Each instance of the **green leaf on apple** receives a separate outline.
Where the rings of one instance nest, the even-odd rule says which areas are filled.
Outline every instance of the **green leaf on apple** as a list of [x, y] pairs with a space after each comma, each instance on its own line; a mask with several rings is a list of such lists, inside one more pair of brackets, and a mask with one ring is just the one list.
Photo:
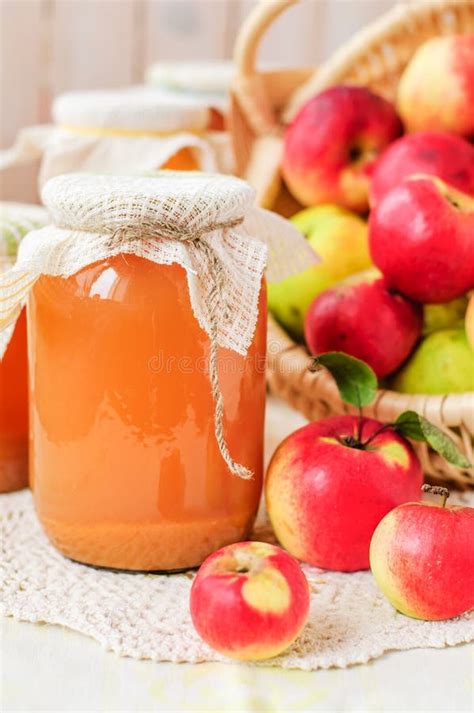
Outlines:
[[471, 467], [471, 463], [458, 448], [451, 438], [429, 421], [422, 416], [413, 411], [409, 410], [399, 415], [394, 424], [395, 429], [403, 436], [418, 441], [422, 441], [426, 442], [449, 463], [461, 468], [467, 468]]
[[314, 367], [323, 366], [329, 371], [335, 380], [342, 400], [359, 408], [370, 404], [375, 398], [378, 386], [377, 378], [373, 370], [363, 361], [348, 355], [342, 352], [327, 352], [314, 358]]

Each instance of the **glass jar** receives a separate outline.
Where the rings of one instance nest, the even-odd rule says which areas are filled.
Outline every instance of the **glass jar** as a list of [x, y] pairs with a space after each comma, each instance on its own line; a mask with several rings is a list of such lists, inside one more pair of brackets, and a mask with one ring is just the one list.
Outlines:
[[58, 96], [53, 103], [52, 112], [55, 128], [45, 147], [40, 176], [41, 184], [56, 175], [77, 171], [117, 173], [140, 173], [162, 169], [175, 170], [197, 170], [230, 172], [233, 166], [230, 138], [226, 132], [213, 130], [213, 112], [205, 100], [154, 87], [138, 86], [125, 89], [69, 92]]
[[262, 285], [257, 327], [246, 358], [228, 349], [219, 349], [219, 374], [225, 411], [224, 424], [226, 439], [233, 457], [253, 470], [254, 478], [246, 481], [230, 473], [219, 451], [214, 430], [214, 407], [207, 370], [210, 341], [193, 314], [184, 269], [177, 265], [160, 265], [127, 253], [93, 264], [67, 279], [42, 275], [32, 291], [28, 307], [29, 329], [32, 448], [31, 478], [38, 515], [52, 543], [69, 558], [93, 565], [132, 570], [173, 570], [198, 566], [207, 555], [219, 547], [248, 537], [257, 510], [262, 484], [263, 430], [265, 394], [264, 366], [266, 331], [265, 289]]
[[75, 172], [85, 172], [115, 174], [148, 174], [162, 169], [175, 170], [195, 170], [227, 174], [235, 173], [235, 163], [230, 133], [224, 130], [224, 115], [217, 115], [207, 96], [145, 85], [121, 89], [66, 92], [55, 98], [52, 108], [53, 125], [23, 128], [13, 146], [3, 156], [3, 169], [22, 164], [35, 162], [41, 157], [38, 181], [41, 186], [54, 176]]
[[[0, 493], [22, 489], [28, 485], [28, 406], [26, 324], [25, 310], [22, 310], [6, 352], [0, 362]], [[0, 272], [8, 269], [14, 261], [19, 243], [27, 232], [46, 223], [46, 212], [38, 206], [34, 206], [11, 203], [0, 203]]]

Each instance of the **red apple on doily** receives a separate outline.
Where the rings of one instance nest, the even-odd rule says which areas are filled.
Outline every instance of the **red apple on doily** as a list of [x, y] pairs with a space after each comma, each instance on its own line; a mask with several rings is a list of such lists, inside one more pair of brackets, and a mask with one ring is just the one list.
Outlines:
[[431, 175], [406, 179], [387, 193], [371, 212], [369, 222], [369, 243], [373, 261], [382, 272], [390, 285], [411, 299], [424, 303], [444, 303], [459, 297], [474, 286], [474, 199]]
[[290, 191], [299, 202], [308, 206], [324, 203], [334, 203], [358, 211], [366, 211], [368, 204], [368, 193], [371, 169], [377, 156], [387, 145], [401, 134], [402, 127], [393, 107], [389, 102], [365, 88], [353, 86], [334, 86], [318, 94], [302, 107], [286, 131], [282, 167], [283, 176]]
[[389, 190], [400, 183], [406, 178], [415, 174], [425, 174], [437, 176], [446, 183], [469, 195], [474, 195], [474, 147], [469, 142], [458, 136], [444, 132], [422, 132], [401, 137], [387, 147], [375, 164], [370, 187], [370, 202], [372, 207], [381, 200]]
[[432, 491], [441, 495], [443, 499], [440, 504], [428, 503], [409, 503], [397, 507], [382, 520], [374, 532], [370, 549], [370, 561], [373, 574], [381, 590], [397, 610], [409, 616], [427, 620], [449, 619], [474, 608], [474, 507], [445, 506], [447, 492], [444, 488], [431, 487]]
[[391, 289], [384, 278], [375, 273], [373, 279], [363, 277], [359, 283], [356, 277], [325, 291], [314, 300], [307, 313], [305, 321], [305, 338], [310, 351], [314, 356], [329, 351], [341, 351], [363, 360], [370, 365], [380, 379], [396, 370], [410, 354], [421, 334], [422, 324], [422, 312], [420, 307]]
[[243, 542], [222, 548], [209, 556], [201, 566], [193, 583], [190, 600], [191, 614], [195, 629], [207, 644], [224, 655], [241, 660], [258, 660], [274, 657], [286, 649], [299, 635], [307, 620], [309, 609], [309, 586], [298, 562], [281, 548], [262, 542]]
[[271, 522], [279, 542], [294, 556], [313, 565], [332, 570], [351, 571], [369, 568], [369, 548], [372, 535], [380, 520], [397, 505], [418, 498], [423, 478], [420, 463], [410, 443], [391, 429], [375, 420], [353, 416], [335, 416], [308, 425], [296, 431], [282, 442], [275, 452], [269, 466], [266, 481], [266, 503]]

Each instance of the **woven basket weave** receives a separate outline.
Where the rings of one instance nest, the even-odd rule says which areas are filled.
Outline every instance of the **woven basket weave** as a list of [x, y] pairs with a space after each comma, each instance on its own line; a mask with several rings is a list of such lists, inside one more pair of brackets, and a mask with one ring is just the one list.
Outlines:
[[[281, 181], [280, 166], [284, 126], [306, 100], [327, 86], [340, 83], [365, 85], [390, 99], [394, 98], [398, 79], [403, 69], [419, 45], [430, 37], [445, 34], [474, 32], [474, 2], [470, 0], [422, 0], [398, 5], [354, 37], [318, 70], [307, 68], [261, 73], [256, 68], [257, 49], [265, 32], [277, 17], [298, 0], [262, 0], [246, 20], [238, 36], [235, 49], [237, 72], [232, 93], [232, 131], [239, 172], [257, 188], [258, 201], [265, 207], [273, 207], [277, 201], [288, 207], [288, 199]], [[296, 344], [270, 317], [267, 374], [270, 391], [282, 397], [311, 420], [334, 414], [353, 413], [353, 409], [342, 402], [333, 380], [327, 373], [309, 371], [312, 360], [305, 348]], [[403, 394], [380, 389], [374, 403], [363, 412], [384, 422], [391, 422], [404, 410], [413, 408], [448, 433], [472, 463], [474, 427], [474, 392], [439, 396]], [[424, 444], [415, 444], [428, 480], [463, 487], [474, 486], [474, 471], [458, 469], [444, 462]]]

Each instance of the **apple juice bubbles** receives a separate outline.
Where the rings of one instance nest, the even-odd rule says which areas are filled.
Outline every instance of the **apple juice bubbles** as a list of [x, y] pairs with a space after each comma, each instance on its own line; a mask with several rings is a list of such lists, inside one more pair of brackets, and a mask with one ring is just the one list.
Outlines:
[[[28, 484], [28, 403], [27, 370], [26, 317], [23, 309], [16, 323], [11, 325], [11, 339], [3, 358], [0, 362], [0, 492], [7, 492], [20, 489]], [[0, 273], [9, 269], [15, 261], [19, 243], [28, 231], [45, 225], [47, 221], [46, 211], [42, 207], [11, 203], [1, 203], [0, 208]]]
[[287, 233], [291, 238], [293, 254], [300, 238], [284, 220], [252, 207], [254, 191], [240, 179], [192, 172], [164, 172], [153, 178], [71, 174], [50, 179], [42, 194], [55, 224], [34, 233], [24, 242], [15, 268], [0, 277], [0, 304], [7, 332], [20, 303], [28, 297], [32, 445], [31, 480], [38, 514], [51, 541], [69, 558], [96, 565], [137, 570], [170, 570], [197, 566], [214, 549], [248, 536], [260, 497], [265, 389], [264, 372], [266, 305], [263, 277], [269, 239], [274, 262]]

